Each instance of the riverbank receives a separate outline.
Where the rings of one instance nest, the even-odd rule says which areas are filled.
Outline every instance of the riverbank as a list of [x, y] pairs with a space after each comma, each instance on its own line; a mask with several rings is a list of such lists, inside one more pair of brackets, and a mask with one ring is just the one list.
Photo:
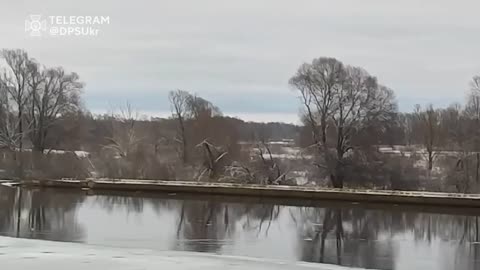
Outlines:
[[260, 185], [249, 185], [226, 183], [214, 183], [181, 181], [139, 180], [50, 180], [46, 181], [22, 181], [21, 184], [26, 186], [81, 189], [141, 192], [187, 193], [198, 194], [209, 194], [229, 196], [243, 196], [277, 198], [311, 200], [333, 200], [353, 202], [422, 205], [480, 208], [480, 194], [463, 194], [428, 192], [412, 191], [368, 190], [340, 189], [335, 189], [305, 186], [286, 186], [272, 185], [268, 186]]

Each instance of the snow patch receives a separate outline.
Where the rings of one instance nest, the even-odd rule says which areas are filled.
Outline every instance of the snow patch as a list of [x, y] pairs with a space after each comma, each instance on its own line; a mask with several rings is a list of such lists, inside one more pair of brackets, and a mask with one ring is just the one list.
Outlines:
[[141, 249], [112, 248], [74, 243], [55, 242], [36, 240], [0, 237], [2, 269], [17, 270], [26, 269], [49, 270], [62, 270], [66, 269], [73, 270], [88, 269], [93, 270], [114, 269], [118, 270], [135, 269], [171, 269], [175, 270], [192, 269], [206, 269], [221, 270], [225, 269], [274, 270], [290, 269], [297, 270], [308, 269], [331, 270], [342, 270], [348, 268], [331, 265], [300, 262], [283, 261], [236, 256], [229, 256], [190, 252], [166, 251], [157, 251]]

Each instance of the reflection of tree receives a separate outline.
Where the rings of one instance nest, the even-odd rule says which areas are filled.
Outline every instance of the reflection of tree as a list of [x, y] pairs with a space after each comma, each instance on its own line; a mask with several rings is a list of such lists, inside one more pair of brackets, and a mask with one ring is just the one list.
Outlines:
[[[13, 189], [9, 190], [2, 187], [0, 191], [1, 198], [10, 198], [13, 196], [14, 200], [9, 199], [9, 203], [2, 203], [0, 208], [2, 212], [7, 212], [6, 215], [2, 215], [2, 219], [9, 222], [1, 222], [2, 230], [2, 234], [12, 236], [50, 240], [65, 241], [81, 241], [83, 237], [83, 231], [76, 221], [76, 207], [83, 199], [82, 194], [65, 192], [61, 193], [48, 190], [37, 190], [21, 189]], [[9, 217], [4, 219], [3, 217]]]
[[324, 227], [321, 236], [320, 262], [324, 262], [325, 246], [325, 242], [326, 238], [330, 231], [335, 230], [336, 255], [336, 264], [342, 264], [341, 258], [342, 254], [342, 245], [343, 231], [342, 216], [340, 210], [336, 210], [332, 211], [332, 209], [327, 209], [324, 219], [323, 223]]
[[360, 208], [333, 208], [304, 208], [291, 210], [291, 215], [299, 231], [299, 240], [301, 259], [312, 262], [322, 262], [363, 268], [386, 269], [393, 269], [395, 264], [395, 254], [393, 246], [393, 239], [396, 235], [409, 238], [411, 236], [413, 241], [429, 244], [440, 239], [443, 243], [455, 243], [456, 256], [455, 269], [475, 269], [479, 267], [477, 258], [480, 254], [479, 245], [475, 243], [480, 239], [480, 219], [475, 216], [450, 215], [410, 212], [395, 210], [368, 210]]
[[457, 262], [456, 267], [460, 269], [480, 269], [479, 255], [480, 257], [479, 225], [479, 217], [464, 217], [456, 221], [460, 223], [458, 227], [461, 228], [462, 234], [459, 242], [457, 251], [455, 255], [458, 259], [454, 260]]
[[28, 230], [20, 231], [22, 237], [34, 238], [50, 240], [67, 241], [82, 241], [84, 234], [82, 229], [77, 222], [76, 215], [77, 206], [83, 201], [84, 195], [79, 193], [59, 192], [52, 190], [24, 190], [22, 205], [22, 211], [28, 211], [28, 220], [26, 223], [28, 226]]
[[234, 225], [231, 221], [233, 217], [228, 205], [212, 201], [183, 201], [179, 210], [179, 216], [177, 228], [177, 241], [176, 248], [194, 251], [205, 252], [217, 252], [222, 246], [224, 241], [230, 239], [233, 231], [235, 230]]
[[[222, 247], [234, 244], [234, 234], [239, 232], [250, 233], [263, 241], [270, 241], [269, 228], [285, 220], [279, 221], [280, 213], [287, 212], [281, 217], [287, 217], [297, 228], [299, 235], [300, 259], [313, 262], [320, 262], [365, 268], [386, 269], [393, 269], [395, 264], [394, 237], [406, 237], [412, 241], [429, 244], [436, 240], [457, 241], [456, 256], [464, 262], [454, 264], [459, 269], [472, 269], [472, 264], [478, 253], [476, 245], [471, 245], [478, 240], [477, 217], [416, 212], [415, 210], [403, 211], [398, 209], [369, 209], [332, 204], [322, 207], [289, 207], [268, 203], [258, 203], [213, 197], [181, 197], [153, 198], [135, 197], [131, 195], [120, 198], [95, 199], [110, 211], [115, 211], [115, 206], [123, 205], [136, 212], [141, 212], [147, 203], [158, 213], [168, 210], [177, 216], [174, 231], [176, 240], [173, 244], [174, 249], [205, 252], [228, 252]], [[257, 256], [267, 256], [268, 252]]]
[[[365, 268], [384, 269], [393, 269], [396, 262], [395, 242], [398, 237], [433, 247], [439, 243], [455, 255], [455, 259], [451, 264], [443, 263], [442, 267], [460, 269], [479, 269], [480, 245], [480, 221], [476, 214], [464, 215], [460, 213], [442, 214], [443, 210], [416, 212], [416, 209], [404, 210], [397, 208], [376, 209], [342, 204], [329, 204], [322, 207], [290, 207], [269, 203], [218, 197], [173, 197], [169, 196], [151, 197], [135, 194], [91, 196], [95, 205], [116, 213], [125, 214], [124, 209], [141, 214], [146, 207], [151, 207], [155, 213], [169, 212], [169, 217], [176, 217], [175, 222], [167, 224], [175, 235], [173, 249], [206, 252], [230, 252], [227, 246], [235, 244], [236, 236], [241, 233], [256, 237], [258, 241], [277, 242], [276, 235], [268, 232], [277, 226], [289, 230], [293, 227], [298, 235], [299, 259], [312, 262], [320, 262]], [[83, 201], [84, 195], [76, 192], [23, 189], [20, 203], [19, 189], [0, 187], [0, 234], [16, 236], [18, 220], [20, 224], [20, 237], [67, 241], [80, 241], [83, 237], [83, 229], [77, 224], [76, 212], [77, 206]], [[268, 257], [277, 250], [271, 251], [266, 250], [252, 256]], [[20, 220], [16, 217], [20, 208]], [[255, 245], [255, 241], [247, 243]]]
[[281, 207], [277, 205], [265, 204], [256, 204], [254, 205], [247, 205], [243, 210], [242, 215], [246, 217], [246, 220], [242, 227], [247, 230], [252, 231], [257, 231], [257, 238], [263, 230], [266, 238], [270, 228], [273, 222], [275, 222], [279, 215]]
[[16, 189], [4, 186], [0, 186], [0, 233], [6, 235], [15, 236], [9, 233], [14, 233], [16, 217], [14, 209], [17, 202], [17, 194]]
[[[306, 219], [306, 221], [312, 225], [308, 228], [303, 227], [305, 235], [302, 238], [304, 242], [302, 254], [302, 260], [314, 262], [342, 264], [342, 244], [344, 236], [344, 232], [342, 218], [342, 212], [338, 209], [322, 209], [315, 208], [311, 209], [303, 209], [302, 213]], [[332, 239], [327, 238], [331, 233], [334, 237], [333, 243], [334, 241], [335, 248], [331, 249], [330, 244], [331, 246]], [[333, 257], [329, 254], [325, 256], [326, 250], [328, 251], [334, 250], [335, 254]]]
[[[176, 230], [177, 238], [176, 249], [205, 252], [218, 252], [224, 244], [233, 241], [232, 237], [236, 230], [241, 228], [241, 230], [255, 232], [258, 238], [261, 232], [268, 238], [268, 232], [273, 222], [277, 219], [280, 212], [281, 206], [269, 204], [252, 204], [224, 203], [220, 201], [213, 200], [195, 201], [186, 200], [181, 202], [178, 208], [179, 213]], [[238, 229], [236, 224], [242, 225]]]
[[353, 209], [353, 210], [337, 208], [305, 208], [300, 211], [300, 215], [297, 219], [302, 221], [297, 222], [297, 228], [300, 223], [305, 224], [300, 227], [300, 235], [301, 259], [306, 261], [336, 264], [366, 268], [385, 269], [393, 269], [393, 250], [390, 244], [378, 241], [378, 229], [381, 224], [374, 218], [369, 218], [362, 209]]
[[100, 196], [96, 196], [94, 202], [110, 213], [119, 208], [123, 208], [127, 210], [127, 212], [141, 213], [143, 211], [145, 200], [144, 198], [135, 196], [111, 195], [104, 195]]

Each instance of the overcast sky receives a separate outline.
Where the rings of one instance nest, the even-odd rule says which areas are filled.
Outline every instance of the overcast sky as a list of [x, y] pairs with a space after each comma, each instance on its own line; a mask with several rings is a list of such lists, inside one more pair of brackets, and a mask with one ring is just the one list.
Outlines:
[[[347, 64], [363, 67], [379, 78], [380, 82], [394, 89], [401, 109], [408, 112], [415, 103], [444, 106], [454, 102], [463, 102], [471, 76], [480, 73], [480, 0], [404, 0], [400, 1], [376, 0], [244, 0], [101, 1], [95, 0], [67, 1], [63, 0], [17, 1], [0, 0], [2, 9], [0, 20], [0, 48], [22, 48], [43, 64], [51, 66], [60, 65], [79, 74], [86, 85], [84, 97], [87, 108], [97, 112], [106, 111], [128, 100], [142, 112], [164, 115], [169, 112], [167, 91], [178, 88], [192, 91], [216, 104], [227, 114], [239, 116], [248, 120], [297, 122], [299, 103], [296, 93], [289, 88], [288, 81], [301, 63], [322, 56], [335, 57]], [[25, 30], [25, 21], [31, 13], [44, 16], [110, 16], [110, 24], [98, 26], [99, 36], [31, 37]]]

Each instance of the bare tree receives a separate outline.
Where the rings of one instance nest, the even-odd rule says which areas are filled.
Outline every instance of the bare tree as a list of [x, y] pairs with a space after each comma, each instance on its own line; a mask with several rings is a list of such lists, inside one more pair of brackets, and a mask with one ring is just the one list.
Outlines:
[[467, 97], [467, 102], [465, 110], [466, 114], [470, 117], [477, 120], [477, 121], [480, 120], [480, 76], [474, 76], [471, 82], [470, 83], [470, 91]]
[[464, 113], [466, 119], [464, 119], [469, 130], [469, 139], [472, 149], [476, 151], [480, 151], [480, 76], [474, 76], [470, 84], [470, 90], [467, 96], [467, 101], [465, 106]]
[[201, 180], [201, 179], [205, 173], [208, 173], [209, 179], [213, 180], [217, 178], [220, 174], [220, 170], [222, 169], [221, 162], [228, 152], [221, 149], [215, 146], [206, 140], [203, 141], [203, 142], [197, 145], [197, 147], [202, 148], [204, 153], [203, 167], [204, 167], [202, 171], [197, 178], [197, 180]]
[[289, 83], [298, 90], [300, 91], [303, 105], [306, 112], [306, 119], [312, 130], [312, 136], [315, 144], [319, 144], [319, 146], [326, 146], [327, 140], [328, 121], [333, 112], [334, 106], [334, 96], [336, 91], [341, 88], [344, 82], [345, 72], [343, 64], [339, 61], [333, 58], [321, 58], [313, 60], [312, 64], [304, 64], [300, 67], [295, 76], [290, 79]]
[[28, 103], [29, 109], [27, 120], [32, 130], [30, 137], [35, 151], [43, 152], [46, 146], [46, 139], [49, 131], [56, 122], [64, 115], [70, 112], [77, 111], [80, 107], [80, 96], [83, 86], [79, 80], [79, 76], [75, 73], [67, 73], [61, 68], [52, 68], [41, 71], [37, 64], [33, 63], [29, 65], [29, 84], [31, 91], [31, 96]]
[[6, 88], [7, 86], [0, 81], [0, 148], [8, 149], [14, 151], [18, 148], [22, 137], [22, 135], [19, 131], [18, 127], [20, 123], [18, 118], [14, 114], [11, 108], [11, 104], [8, 91]]
[[24, 125], [23, 121], [24, 119], [25, 107], [28, 101], [29, 96], [28, 85], [28, 67], [30, 60], [27, 53], [22, 50], [7, 50], [5, 49], [1, 51], [1, 57], [6, 61], [7, 69], [3, 69], [0, 79], [10, 97], [14, 104], [14, 108], [11, 108], [17, 112], [18, 125], [16, 133], [20, 136], [19, 145], [20, 152], [23, 147]]
[[198, 120], [202, 117], [207, 117], [220, 116], [221, 112], [219, 108], [215, 106], [210, 102], [209, 101], [197, 96], [197, 95], [188, 94], [186, 101], [188, 118], [192, 118], [193, 119]]
[[416, 129], [418, 133], [421, 137], [423, 146], [425, 147], [426, 153], [426, 157], [428, 164], [428, 170], [432, 170], [434, 161], [437, 155], [437, 149], [440, 141], [440, 128], [439, 113], [434, 109], [432, 105], [428, 106], [426, 110], [422, 110], [420, 105], [416, 105], [414, 113], [418, 121]]
[[[343, 169], [345, 162], [345, 154], [353, 147], [352, 138], [361, 130], [373, 123], [387, 121], [396, 108], [393, 91], [378, 84], [376, 78], [370, 75], [363, 69], [357, 67], [345, 66], [338, 60], [331, 58], [320, 58], [313, 60], [311, 64], [303, 64], [289, 82], [295, 88], [300, 91], [302, 101], [305, 111], [307, 122], [311, 129], [313, 141], [323, 159], [323, 164], [318, 163], [317, 165], [327, 170], [333, 187], [342, 188], [344, 180]], [[332, 136], [328, 137], [330, 132]]]
[[146, 138], [140, 134], [141, 128], [138, 113], [128, 101], [125, 106], [121, 106], [117, 112], [112, 112], [109, 118], [111, 131], [109, 136], [105, 137], [106, 143], [102, 148], [102, 154], [105, 160], [99, 160], [99, 168], [101, 168], [105, 176], [112, 178], [145, 178], [148, 174], [148, 168], [151, 157], [144, 144]]
[[460, 104], [456, 104], [451, 106], [446, 109], [440, 110], [441, 114], [440, 121], [447, 145], [443, 144], [442, 145], [453, 148], [458, 159], [454, 170], [454, 174], [449, 176], [449, 181], [456, 181], [455, 185], [458, 192], [468, 192], [473, 183], [478, 187], [480, 176], [480, 144], [480, 76], [474, 76], [470, 84], [470, 90], [467, 96], [467, 101], [463, 110]]
[[[285, 182], [287, 172], [283, 172], [278, 163], [278, 161], [273, 158], [272, 152], [269, 146], [265, 141], [261, 141], [256, 147], [258, 153], [259, 159], [261, 162], [261, 168], [257, 174], [257, 177], [265, 178], [263, 179], [266, 181], [262, 181], [262, 184], [277, 184]], [[262, 178], [258, 180], [263, 180]]]
[[128, 158], [135, 149], [138, 144], [142, 139], [137, 136], [136, 129], [136, 124], [138, 120], [138, 112], [134, 110], [131, 104], [128, 101], [124, 107], [120, 107], [119, 114], [112, 113], [111, 117], [112, 131], [112, 136], [106, 138], [109, 143], [103, 148], [112, 150], [117, 158]]
[[181, 146], [181, 150], [180, 150], [183, 163], [185, 164], [189, 162], [188, 150], [188, 146], [186, 128], [186, 120], [188, 112], [188, 100], [190, 99], [190, 95], [188, 92], [181, 90], [174, 91], [169, 91], [169, 98], [171, 106], [173, 117], [177, 120], [178, 124], [178, 129], [177, 136], [175, 139]]
[[439, 110], [438, 115], [440, 128], [440, 132], [444, 148], [447, 147], [452, 150], [464, 152], [469, 151], [474, 149], [474, 140], [471, 128], [471, 121], [465, 112], [460, 104], [453, 104], [448, 107], [444, 109]]
[[3, 50], [1, 54], [5, 61], [7, 68], [2, 71], [0, 78], [0, 83], [8, 96], [7, 100], [10, 105], [9, 109], [17, 114], [16, 134], [20, 137], [18, 144], [18, 148], [22, 151], [23, 147], [23, 140], [26, 134], [30, 137], [34, 149], [42, 152], [45, 148], [45, 140], [50, 129], [57, 119], [67, 112], [77, 108], [79, 106], [80, 92], [83, 86], [76, 73], [67, 73], [61, 68], [56, 68], [43, 70], [35, 60], [29, 58], [27, 53], [22, 50]]

